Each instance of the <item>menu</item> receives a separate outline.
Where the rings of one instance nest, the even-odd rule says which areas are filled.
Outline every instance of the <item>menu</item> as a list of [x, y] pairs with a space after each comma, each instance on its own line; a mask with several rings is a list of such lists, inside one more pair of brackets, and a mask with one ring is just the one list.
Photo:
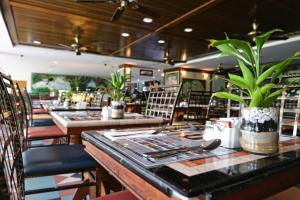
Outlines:
[[[197, 140], [194, 140], [183, 137], [178, 134], [167, 134], [149, 135], [149, 132], [145, 135], [141, 134], [131, 135], [128, 137], [122, 137], [119, 139], [114, 139], [111, 146], [117, 149], [121, 153], [130, 158], [144, 167], [148, 168], [169, 164], [175, 162], [186, 160], [190, 160], [222, 155], [232, 153], [236, 151], [230, 150], [222, 147], [218, 147], [217, 149], [210, 151], [205, 151], [200, 148], [201, 141]], [[179, 153], [170, 156], [154, 159], [150, 159], [145, 157], [145, 153], [153, 152], [157, 153], [165, 151], [181, 149], [186, 148], [194, 150], [192, 150]], [[94, 136], [97, 137], [101, 140], [111, 140], [104, 135], [108, 135], [100, 131]], [[197, 132], [194, 133], [197, 134]]]

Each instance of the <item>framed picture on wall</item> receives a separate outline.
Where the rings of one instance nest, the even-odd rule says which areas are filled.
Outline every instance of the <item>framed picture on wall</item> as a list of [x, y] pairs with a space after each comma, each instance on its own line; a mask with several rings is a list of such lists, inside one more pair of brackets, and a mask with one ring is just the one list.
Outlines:
[[179, 84], [179, 71], [173, 71], [171, 72], [166, 72], [165, 75], [165, 85], [175, 85]]
[[140, 69], [140, 75], [143, 76], [153, 76], [153, 70], [150, 70]]
[[182, 87], [181, 96], [186, 99], [188, 98], [190, 89], [191, 90], [194, 91], [206, 91], [206, 81], [204, 80], [192, 79], [188, 79], [184, 78], [182, 81]]

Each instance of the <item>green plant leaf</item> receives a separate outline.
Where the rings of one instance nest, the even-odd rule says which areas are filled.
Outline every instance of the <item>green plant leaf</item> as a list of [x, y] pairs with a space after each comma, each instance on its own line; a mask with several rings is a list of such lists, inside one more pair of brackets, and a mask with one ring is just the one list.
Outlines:
[[256, 62], [255, 64], [257, 78], [261, 73], [262, 69], [262, 67], [260, 67], [260, 53], [262, 48], [264, 44], [274, 32], [283, 31], [279, 29], [274, 29], [272, 30], [267, 32], [256, 37], [255, 40], [257, 49], [256, 50]]
[[247, 61], [248, 59], [253, 66], [255, 63], [254, 51], [253, 50], [249, 42], [244, 41], [235, 39], [229, 39], [229, 38], [225, 40], [221, 40], [215, 43], [218, 45], [220, 45], [224, 44], [229, 45], [234, 48], [239, 52], [238, 49], [243, 51], [242, 52], [248, 57]]
[[264, 97], [269, 93], [271, 89], [277, 87], [275, 86], [277, 85], [271, 83], [267, 84], [262, 87], [261, 88], [261, 92], [263, 97]]
[[217, 92], [212, 95], [219, 98], [230, 99], [232, 99], [230, 100], [236, 101], [242, 104], [246, 104], [245, 103], [242, 97], [238, 96], [238, 95], [227, 92]]
[[276, 100], [282, 93], [282, 92], [286, 90], [288, 88], [283, 88], [279, 89], [269, 95], [263, 100], [262, 105], [264, 107], [271, 107]]
[[293, 56], [295, 57], [288, 58], [278, 63], [273, 65], [260, 75], [257, 79], [256, 84], [258, 85], [262, 83], [266, 78], [270, 77], [273, 72], [275, 72], [275, 73], [272, 77], [271, 82], [274, 83], [277, 78], [282, 74], [288, 65], [289, 64], [294, 60], [296, 59], [300, 59], [300, 58]]
[[249, 90], [250, 86], [251, 87], [243, 77], [237, 75], [231, 74], [229, 73], [228, 75], [230, 80], [234, 82], [234, 84], [235, 84], [240, 87], [240, 88]]
[[275, 102], [279, 95], [277, 96], [269, 97], [265, 98], [263, 102], [262, 103], [262, 107], [272, 107], [274, 102]]
[[270, 37], [274, 32], [282, 32], [282, 30], [280, 29], [274, 29], [272, 30], [271, 30], [267, 32], [255, 37], [256, 47], [257, 47], [257, 51], [260, 51], [262, 48], [264, 44]]
[[297, 56], [300, 56], [300, 52], [297, 52], [294, 56], [286, 59], [274, 65], [274, 66], [278, 66], [278, 67], [275, 71], [275, 72], [272, 77], [271, 82], [274, 83], [275, 83], [275, 82], [284, 72], [287, 67], [293, 60], [300, 59], [300, 57]]
[[236, 57], [234, 58], [239, 59], [241, 60], [247, 64], [251, 65], [251, 62], [250, 62], [242, 55], [238, 52], [238, 50], [233, 47], [228, 40], [210, 40], [211, 44], [210, 45], [219, 49], [222, 53], [222, 55], [226, 55]]
[[250, 109], [252, 107], [260, 107], [262, 102], [262, 98], [263, 100], [261, 90], [260, 88], [256, 88], [256, 89], [251, 96], [251, 100], [249, 105]]
[[123, 99], [124, 97], [123, 90], [125, 86], [125, 82], [126, 80], [124, 75], [119, 72], [115, 72], [111, 74], [111, 80], [107, 80], [107, 86], [106, 90], [103, 90], [115, 101], [119, 101]]
[[254, 78], [253, 74], [249, 68], [240, 60], [238, 60], [239, 65], [242, 72], [244, 78], [248, 83], [250, 87], [249, 89], [252, 90], [254, 86]]

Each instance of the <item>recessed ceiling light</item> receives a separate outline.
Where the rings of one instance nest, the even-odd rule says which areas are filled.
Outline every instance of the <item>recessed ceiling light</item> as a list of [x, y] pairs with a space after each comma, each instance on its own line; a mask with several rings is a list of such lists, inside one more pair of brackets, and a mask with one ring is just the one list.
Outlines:
[[160, 72], [160, 69], [156, 70], [159, 72]]
[[41, 42], [36, 40], [33, 41], [34, 44], [39, 44], [37, 45], [41, 44]]
[[148, 17], [144, 18], [143, 17], [143, 22], [148, 23], [154, 22], [153, 21], [153, 19]]
[[121, 34], [123, 37], [129, 37], [131, 35], [129, 33], [125, 33], [125, 32]]
[[159, 45], [160, 44], [164, 44], [165, 42], [165, 40], [158, 40]]
[[193, 31], [193, 29], [191, 28], [186, 28], [185, 27], [184, 32], [188, 32], [188, 33]]

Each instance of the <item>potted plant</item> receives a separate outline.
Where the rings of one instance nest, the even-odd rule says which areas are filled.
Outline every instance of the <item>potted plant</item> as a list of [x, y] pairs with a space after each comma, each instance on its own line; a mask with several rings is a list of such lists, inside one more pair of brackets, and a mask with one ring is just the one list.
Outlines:
[[72, 91], [67, 91], [65, 94], [65, 100], [63, 106], [66, 107], [70, 106], [70, 103], [72, 99], [73, 94]]
[[[225, 40], [210, 40], [210, 45], [219, 49], [224, 56], [233, 56], [237, 61], [242, 75], [228, 74], [229, 79], [225, 79], [233, 86], [243, 92], [243, 96], [248, 97], [250, 102], [245, 101], [243, 97], [237, 95], [230, 92], [217, 92], [212, 95], [216, 97], [230, 99], [238, 102], [242, 104], [241, 117], [242, 121], [241, 128], [241, 145], [244, 150], [254, 153], [263, 154], [269, 154], [277, 152], [279, 147], [278, 142], [279, 137], [278, 132], [278, 122], [279, 118], [278, 109], [272, 106], [276, 100], [284, 91], [288, 89], [288, 85], [284, 85], [281, 81], [282, 76], [287, 66], [295, 59], [299, 59], [300, 51], [293, 56], [282, 61], [266, 65], [260, 63], [262, 47], [273, 33], [282, 30], [275, 29], [258, 36], [255, 39], [255, 47], [251, 47], [250, 43], [245, 41], [234, 39], [229, 39], [227, 36]], [[281, 88], [277, 86], [278, 83], [283, 84]]]
[[125, 75], [124, 75], [119, 72], [115, 72], [111, 74], [111, 80], [107, 80], [108, 82], [106, 88], [103, 88], [106, 93], [110, 96], [112, 100], [111, 103], [111, 117], [115, 119], [119, 119], [124, 117], [124, 103], [123, 98], [124, 100], [124, 95], [123, 91], [125, 87], [125, 84], [126, 80]]

